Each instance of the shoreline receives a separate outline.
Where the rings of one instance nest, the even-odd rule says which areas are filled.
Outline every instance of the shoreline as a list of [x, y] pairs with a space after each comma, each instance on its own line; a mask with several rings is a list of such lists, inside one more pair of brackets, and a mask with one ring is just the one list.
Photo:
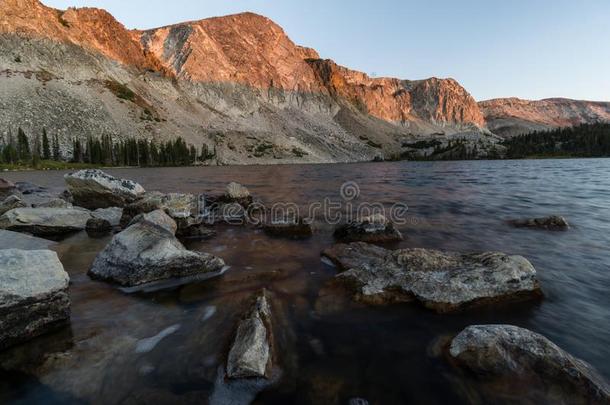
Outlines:
[[146, 169], [169, 168], [185, 168], [208, 167], [249, 167], [272, 166], [307, 166], [330, 165], [370, 164], [377, 163], [419, 162], [441, 162], [496, 161], [515, 161], [538, 160], [565, 160], [588, 159], [608, 159], [610, 156], [531, 156], [522, 158], [480, 159], [406, 159], [371, 161], [330, 162], [326, 162], [277, 163], [243, 164], [229, 164], [174, 166], [100, 166], [83, 163], [69, 163], [56, 167], [47, 167], [35, 168], [26, 166], [17, 168], [10, 168], [0, 163], [0, 173], [32, 172], [47, 171], [63, 171], [89, 169], [100, 169], [105, 170], [122, 169]]

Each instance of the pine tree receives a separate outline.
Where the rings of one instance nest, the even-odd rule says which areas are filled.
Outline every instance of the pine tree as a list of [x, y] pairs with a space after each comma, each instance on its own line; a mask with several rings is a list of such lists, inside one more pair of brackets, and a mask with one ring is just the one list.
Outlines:
[[21, 127], [18, 128], [17, 145], [17, 151], [19, 160], [23, 162], [29, 162], [31, 158], [31, 152], [29, 142], [27, 137]]
[[43, 159], [48, 160], [51, 158], [51, 153], [48, 136], [45, 128], [43, 128], [42, 139], [42, 155]]
[[61, 159], [61, 155], [60, 148], [59, 139], [57, 134], [56, 133], [53, 137], [52, 146], [53, 160], [58, 161]]

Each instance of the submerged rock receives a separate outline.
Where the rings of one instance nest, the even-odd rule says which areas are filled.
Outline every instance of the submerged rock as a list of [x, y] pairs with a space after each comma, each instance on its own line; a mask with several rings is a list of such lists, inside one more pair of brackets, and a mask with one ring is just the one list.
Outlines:
[[601, 376], [588, 364], [571, 356], [542, 335], [512, 325], [480, 325], [468, 327], [456, 336], [450, 344], [449, 354], [456, 364], [471, 371], [485, 381], [492, 383], [490, 396], [500, 394], [499, 387], [505, 386], [510, 392], [521, 383], [528, 389], [519, 392], [520, 401], [531, 399], [532, 403], [583, 404], [610, 404], [610, 388]]
[[87, 221], [86, 226], [86, 231], [89, 236], [96, 237], [106, 235], [112, 233], [113, 227], [108, 220], [100, 218], [92, 218]]
[[534, 228], [550, 230], [565, 230], [569, 229], [569, 225], [567, 221], [564, 217], [560, 216], [548, 216], [548, 217], [528, 219], [523, 219], [509, 220], [508, 223], [515, 227], [522, 228]]
[[0, 216], [7, 212], [13, 209], [20, 208], [24, 208], [28, 206], [19, 196], [15, 195], [10, 195], [3, 200], [0, 204]]
[[336, 278], [356, 287], [356, 299], [364, 302], [380, 304], [418, 300], [428, 308], [441, 312], [449, 312], [473, 306], [503, 301], [522, 300], [541, 296], [541, 291], [536, 275], [536, 271], [529, 261], [520, 256], [511, 256], [497, 252], [489, 252], [477, 254], [463, 254], [423, 249], [404, 249], [392, 251], [368, 244], [360, 242], [349, 244], [340, 244], [324, 251], [323, 255], [327, 257], [343, 271]]
[[175, 227], [172, 220], [160, 210], [143, 216], [136, 222], [123, 231], [114, 236], [109, 244], [95, 259], [89, 273], [91, 277], [116, 283], [120, 285], [129, 287], [172, 278], [187, 277], [222, 271], [225, 266], [224, 260], [209, 254], [189, 251], [177, 240], [172, 231]]
[[75, 205], [90, 209], [106, 208], [111, 207], [122, 207], [134, 201], [145, 193], [144, 188], [134, 181], [116, 178], [101, 171], [96, 169], [88, 169], [69, 174], [64, 177], [72, 196]]
[[271, 310], [265, 293], [257, 297], [253, 306], [239, 323], [235, 337], [228, 356], [227, 365], [227, 376], [230, 378], [250, 378], [254, 377], [263, 378], [267, 378], [269, 374], [271, 358], [271, 343], [272, 338], [271, 319]]
[[69, 276], [64, 270], [55, 252], [44, 250], [29, 251], [14, 249], [0, 250], [0, 350], [28, 340], [52, 330], [68, 321], [70, 314], [70, 301], [68, 293]]
[[298, 220], [294, 220], [272, 221], [263, 225], [264, 232], [270, 236], [277, 237], [297, 238], [298, 239], [311, 237], [313, 234], [313, 230], [311, 224], [306, 222], [302, 219], [299, 218]]
[[88, 211], [80, 209], [48, 208], [18, 208], [7, 212], [0, 217], [0, 228], [18, 232], [23, 232], [43, 237], [56, 236], [84, 230], [87, 222], [92, 217]]
[[376, 214], [360, 219], [362, 220], [353, 221], [336, 229], [334, 236], [338, 239], [345, 242], [355, 242], [359, 241], [363, 242], [376, 243], [399, 241], [403, 239], [402, 234], [397, 230], [392, 222], [388, 221], [386, 217], [380, 214]]
[[194, 225], [184, 228], [177, 230], [176, 235], [177, 237], [187, 239], [208, 239], [216, 236], [216, 231], [210, 228], [203, 224], [198, 225]]

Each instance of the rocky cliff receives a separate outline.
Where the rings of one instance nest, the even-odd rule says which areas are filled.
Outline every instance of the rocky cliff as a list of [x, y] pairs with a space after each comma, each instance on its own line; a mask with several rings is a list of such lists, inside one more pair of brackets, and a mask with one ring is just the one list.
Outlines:
[[536, 101], [532, 101], [515, 98], [503, 98], [480, 102], [479, 105], [485, 117], [489, 129], [495, 133], [504, 137], [509, 137], [534, 131], [560, 127], [572, 126], [585, 123], [604, 122], [610, 122], [610, 102], [598, 102], [574, 100], [559, 98], [547, 99]]
[[36, 0], [0, 0], [0, 119], [0, 133], [4, 136], [22, 126], [28, 134], [39, 134], [43, 129], [58, 134], [66, 146], [72, 138], [109, 134], [116, 138], [134, 136], [158, 140], [181, 136], [191, 143], [217, 149], [220, 163], [319, 162], [351, 161], [404, 156], [406, 146], [432, 137], [442, 143], [461, 137], [484, 145], [498, 142], [485, 128], [485, 120], [475, 100], [455, 80], [434, 78], [416, 81], [371, 77], [320, 58], [315, 50], [294, 44], [277, 24], [262, 16], [248, 13], [184, 23], [144, 31], [128, 30], [105, 11], [91, 8], [56, 10], [45, 6]]

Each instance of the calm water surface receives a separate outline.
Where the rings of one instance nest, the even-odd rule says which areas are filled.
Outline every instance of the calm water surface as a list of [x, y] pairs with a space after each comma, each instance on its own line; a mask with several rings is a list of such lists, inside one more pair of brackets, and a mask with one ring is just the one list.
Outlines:
[[[346, 403], [351, 398], [365, 398], [372, 404], [403, 403], [463, 403], [468, 401], [461, 379], [438, 354], [439, 341], [474, 323], [511, 323], [542, 333], [563, 348], [595, 366], [601, 374], [610, 379], [610, 159], [589, 160], [488, 161], [474, 162], [414, 162], [305, 166], [179, 168], [107, 170], [114, 175], [134, 179], [150, 191], [203, 193], [221, 192], [229, 181], [239, 181], [264, 202], [289, 201], [303, 206], [326, 198], [341, 202], [339, 188], [346, 181], [355, 181], [362, 189], [358, 201], [408, 204], [408, 223], [400, 227], [406, 237], [404, 242], [390, 247], [418, 247], [460, 251], [496, 250], [525, 256], [536, 266], [545, 295], [544, 301], [452, 315], [438, 315], [412, 304], [369, 308], [350, 304], [333, 312], [317, 302], [319, 290], [336, 272], [320, 261], [320, 251], [332, 244], [332, 226], [316, 223], [316, 235], [306, 242], [272, 239], [250, 228], [221, 226], [215, 239], [189, 243], [187, 247], [220, 255], [232, 268], [222, 277], [155, 293], [126, 294], [109, 285], [91, 280], [85, 274], [94, 257], [110, 239], [90, 239], [83, 233], [69, 237], [56, 248], [71, 279], [72, 316], [71, 327], [0, 354], [0, 403], [238, 403], [255, 399], [259, 403]], [[221, 376], [232, 332], [249, 296], [264, 286], [274, 294], [281, 332], [276, 338], [280, 351], [275, 382], [267, 387], [251, 383], [226, 383]], [[564, 214], [574, 226], [569, 232], [549, 232], [511, 228], [504, 223], [506, 219], [550, 214]], [[61, 190], [64, 186], [61, 172], [28, 172], [1, 174], [12, 181], [28, 181]], [[148, 339], [164, 331], [165, 337], [155, 345]]]

